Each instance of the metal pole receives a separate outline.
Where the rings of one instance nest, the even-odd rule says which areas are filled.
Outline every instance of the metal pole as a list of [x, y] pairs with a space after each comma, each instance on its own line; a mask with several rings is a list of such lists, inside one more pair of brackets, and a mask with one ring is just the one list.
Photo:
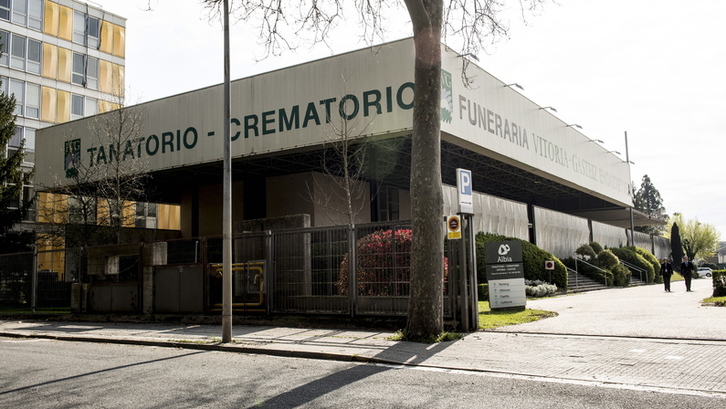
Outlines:
[[37, 246], [33, 244], [32, 269], [32, 277], [31, 304], [32, 312], [35, 313], [37, 305], [38, 278], [38, 255]]
[[476, 252], [475, 245], [475, 239], [473, 227], [473, 219], [474, 215], [469, 214], [464, 217], [466, 221], [466, 240], [468, 245], [466, 247], [467, 272], [468, 276], [470, 291], [470, 306], [471, 322], [470, 330], [474, 331], [478, 330], [479, 315], [478, 312], [478, 286], [476, 268], [476, 260], [475, 256]]
[[[633, 208], [631, 204], [630, 211], [630, 227], [631, 225], [630, 234], [630, 242], [631, 246], [635, 246], [634, 239], [634, 223]], [[625, 138], [626, 161], [628, 166], [629, 172], [629, 177], [632, 183], [632, 175], [630, 175], [630, 164], [629, 155], [628, 140], [627, 131], [624, 132]], [[631, 186], [631, 195], [634, 187]], [[631, 200], [634, 200], [634, 197], [631, 197]]]
[[223, 5], [224, 33], [224, 88], [223, 119], [224, 123], [223, 134], [224, 142], [223, 165], [223, 282], [222, 342], [227, 343], [232, 342], [232, 243], [231, 238], [232, 230], [231, 191], [231, 133], [230, 84], [230, 64], [229, 15], [228, 0], [224, 0]]
[[[460, 283], [459, 283], [461, 295], [461, 319], [462, 321], [461, 326], [463, 331], [470, 331], [470, 317], [471, 319], [470, 310], [468, 288], [467, 289], [468, 280], [466, 266], [462, 265], [465, 255], [461, 253], [458, 258], [460, 268], [459, 275]], [[463, 241], [461, 244], [461, 251], [465, 250]]]

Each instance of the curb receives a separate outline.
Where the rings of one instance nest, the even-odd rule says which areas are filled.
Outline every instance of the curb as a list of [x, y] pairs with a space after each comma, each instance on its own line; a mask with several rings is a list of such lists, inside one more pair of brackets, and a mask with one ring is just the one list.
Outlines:
[[0, 332], [0, 337], [32, 339], [44, 339], [74, 342], [104, 343], [124, 345], [154, 346], [158, 347], [184, 349], [204, 351], [213, 351], [284, 357], [373, 364], [399, 367], [424, 368], [433, 370], [454, 371], [477, 374], [484, 374], [517, 377], [553, 382], [572, 382], [591, 385], [614, 386], [629, 389], [634, 389], [673, 393], [694, 394], [722, 398], [726, 398], [726, 394], [722, 392], [688, 388], [665, 388], [657, 385], [635, 384], [607, 381], [592, 381], [573, 378], [567, 378], [529, 373], [487, 369], [467, 368], [460, 368], [444, 365], [416, 364], [366, 356], [324, 352], [286, 350], [243, 346], [238, 344], [204, 343], [137, 339], [102, 337], [56, 335], [46, 334], [25, 334], [10, 332]]
[[245, 346], [241, 344], [223, 344], [219, 342], [200, 343], [195, 342], [152, 340], [104, 337], [39, 334], [24, 334], [12, 332], [0, 332], [0, 337], [35, 339], [44, 339], [74, 342], [105, 343], [127, 345], [152, 346], [210, 351], [217, 351], [286, 357], [327, 360], [346, 362], [352, 362], [371, 363], [393, 365], [422, 366], [373, 357], [325, 352], [287, 350]]

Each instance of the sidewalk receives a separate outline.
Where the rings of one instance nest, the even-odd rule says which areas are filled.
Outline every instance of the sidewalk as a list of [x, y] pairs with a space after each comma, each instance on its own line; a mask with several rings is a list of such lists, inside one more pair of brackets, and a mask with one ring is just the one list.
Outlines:
[[393, 333], [385, 332], [242, 326], [233, 327], [234, 343], [220, 344], [221, 326], [199, 325], [35, 322], [0, 321], [0, 336], [37, 337], [77, 341], [122, 343], [205, 349], [283, 356], [328, 359], [482, 372], [507, 376], [524, 376], [553, 381], [581, 382], [632, 388], [641, 388], [726, 397], [726, 308], [700, 306], [698, 301], [710, 295], [710, 280], [694, 280], [693, 293], [686, 293], [682, 283], [674, 283], [674, 293], [664, 293], [661, 285], [607, 290], [529, 302], [528, 307], [559, 312], [559, 316], [532, 323], [501, 328], [496, 331], [471, 333], [458, 341], [430, 345], [387, 340]]

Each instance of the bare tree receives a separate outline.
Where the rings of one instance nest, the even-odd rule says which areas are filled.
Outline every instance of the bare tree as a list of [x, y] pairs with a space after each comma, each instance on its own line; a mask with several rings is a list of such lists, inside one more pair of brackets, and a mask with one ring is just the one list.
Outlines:
[[[328, 218], [333, 222], [337, 222], [343, 217], [349, 226], [354, 226], [357, 217], [365, 208], [367, 194], [370, 190], [364, 182], [367, 171], [368, 153], [371, 140], [366, 134], [375, 117], [367, 119], [356, 118], [351, 120], [341, 115], [338, 122], [329, 117], [326, 132], [326, 140], [323, 144], [323, 150], [321, 162], [322, 171], [327, 177], [326, 182], [332, 182], [334, 189], [329, 189], [330, 185], [323, 186], [319, 179], [313, 178], [312, 185], [307, 186], [307, 199], [326, 210]], [[343, 75], [343, 83], [347, 83], [347, 78]]]
[[[139, 147], [142, 116], [137, 106], [125, 107], [125, 90], [114, 90], [111, 105], [112, 111], [97, 116], [87, 121], [89, 140], [83, 142], [89, 146], [86, 152], [81, 152], [72, 131], [67, 135], [65, 143], [65, 174], [56, 176], [55, 190], [40, 207], [38, 218], [42, 224], [40, 235], [48, 242], [55, 245], [78, 246], [106, 243], [121, 244], [123, 227], [134, 226], [136, 202], [145, 199], [144, 185], [147, 178], [147, 159], [140, 156]], [[81, 155], [87, 155], [84, 161]]]
[[[443, 332], [443, 227], [441, 221], [443, 210], [443, 197], [441, 189], [440, 148], [440, 111], [441, 43], [449, 35], [460, 44], [460, 54], [477, 53], [486, 41], [508, 35], [508, 29], [502, 17], [507, 0], [417, 0], [403, 0], [412, 23], [415, 48], [415, 77], [411, 177], [412, 223], [413, 233], [411, 293], [406, 334], [414, 339], [430, 337]], [[383, 38], [386, 26], [386, 16], [400, 6], [400, 2], [384, 0], [307, 0], [299, 2], [285, 2], [281, 0], [230, 0], [233, 12], [241, 21], [257, 23], [260, 41], [268, 55], [277, 54], [296, 47], [304, 40], [314, 43], [326, 43], [331, 29], [344, 20], [344, 13], [353, 9], [363, 28], [362, 36], [369, 41]], [[523, 12], [535, 10], [548, 0], [512, 0]], [[219, 12], [224, 0], [204, 0], [205, 4], [214, 12]]]

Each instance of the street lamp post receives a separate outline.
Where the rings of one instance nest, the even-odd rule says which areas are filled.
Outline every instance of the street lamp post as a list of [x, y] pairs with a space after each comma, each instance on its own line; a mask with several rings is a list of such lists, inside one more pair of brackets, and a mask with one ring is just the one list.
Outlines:
[[227, 343], [231, 342], [232, 338], [232, 238], [231, 184], [231, 137], [230, 78], [230, 45], [228, 0], [223, 0], [224, 35], [224, 63], [223, 118], [224, 124], [223, 129], [224, 147], [223, 158], [223, 297], [222, 320], [222, 342]]
[[[630, 242], [631, 246], [635, 246], [634, 239], [634, 225], [633, 204], [631, 204], [630, 211]], [[632, 183], [632, 175], [630, 175], [630, 167], [631, 161], [630, 163], [629, 154], [628, 141], [627, 130], [624, 133], [625, 140], [626, 160], [629, 170], [629, 177]], [[633, 189], [631, 185], [630, 192], [632, 195]], [[635, 197], [631, 197], [631, 201], [634, 201]]]

